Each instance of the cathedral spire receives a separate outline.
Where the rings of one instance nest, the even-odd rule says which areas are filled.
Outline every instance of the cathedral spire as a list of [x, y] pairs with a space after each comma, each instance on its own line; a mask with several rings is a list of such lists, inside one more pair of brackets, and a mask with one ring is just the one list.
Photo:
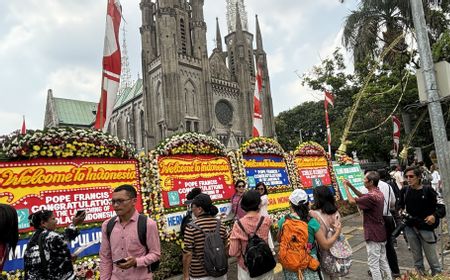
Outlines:
[[263, 46], [262, 37], [261, 33], [258, 19], [258, 15], [256, 15], [256, 49], [261, 51], [263, 50]]
[[236, 42], [237, 44], [241, 44], [245, 42], [242, 25], [240, 13], [238, 9], [238, 3], [236, 3], [236, 20], [235, 24]]
[[122, 62], [121, 66], [122, 72], [121, 70], [120, 84], [120, 88], [118, 92], [119, 96], [126, 88], [132, 87], [131, 74], [129, 63], [128, 53], [127, 49], [126, 38], [126, 36], [127, 31], [124, 24], [122, 30], [122, 35], [123, 39], [121, 49]]
[[227, 17], [228, 33], [232, 33], [237, 30], [235, 30], [237, 13], [239, 12], [240, 16], [242, 29], [246, 31], [248, 30], [247, 13], [245, 7], [244, 0], [227, 0]]
[[220, 29], [219, 24], [218, 17], [216, 17], [216, 49], [218, 49], [221, 53], [223, 50], [222, 45], [222, 41]]

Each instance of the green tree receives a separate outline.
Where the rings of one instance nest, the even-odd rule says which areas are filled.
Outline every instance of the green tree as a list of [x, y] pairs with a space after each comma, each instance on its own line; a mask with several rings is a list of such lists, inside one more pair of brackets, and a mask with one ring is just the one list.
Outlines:
[[[355, 97], [358, 92], [362, 91], [363, 97], [352, 124], [349, 139], [351, 143], [348, 147], [349, 151], [356, 150], [362, 158], [379, 161], [388, 161], [389, 153], [392, 148], [392, 123], [389, 117], [393, 114], [401, 115], [404, 107], [410, 104], [414, 104], [418, 97], [416, 81], [414, 73], [399, 66], [405, 64], [404, 58], [399, 57], [390, 65], [385, 64], [373, 74], [371, 80], [365, 84], [367, 73], [355, 75], [345, 74], [345, 67], [342, 56], [337, 49], [331, 58], [325, 60], [319, 65], [314, 67], [311, 72], [303, 76], [303, 83], [315, 90], [329, 90], [335, 94], [335, 107], [329, 109], [332, 137], [332, 146], [335, 151], [340, 143], [340, 138]], [[423, 109], [415, 108], [410, 112], [413, 122]], [[375, 62], [366, 59], [365, 69], [371, 69]], [[423, 128], [420, 133], [427, 131]], [[427, 135], [424, 139], [430, 139]]]
[[[361, 0], [357, 10], [351, 12], [344, 23], [343, 43], [346, 48], [353, 51], [355, 67], [362, 62], [368, 57], [371, 59], [377, 59], [383, 50], [389, 47], [394, 40], [400, 36], [404, 36], [411, 33], [413, 26], [410, 4], [410, 0]], [[424, 7], [431, 43], [435, 42], [442, 32], [447, 29], [449, 22], [445, 17], [448, 15], [449, 1], [445, 0], [440, 6], [434, 5], [428, 1], [424, 1]], [[407, 55], [407, 42], [402, 38], [384, 58], [383, 62], [387, 63], [391, 63], [396, 60], [396, 57]]]
[[[324, 106], [323, 102], [306, 102], [290, 110], [280, 113], [275, 119], [275, 126], [278, 137], [278, 141], [286, 151], [293, 150], [297, 147], [301, 140], [304, 141], [314, 141], [326, 147], [326, 128], [324, 120]], [[302, 138], [300, 140], [300, 133]]]

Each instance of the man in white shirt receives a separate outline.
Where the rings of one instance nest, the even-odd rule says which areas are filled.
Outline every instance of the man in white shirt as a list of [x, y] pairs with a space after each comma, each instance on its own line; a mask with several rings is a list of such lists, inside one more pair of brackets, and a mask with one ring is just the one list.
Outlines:
[[400, 166], [395, 166], [390, 173], [391, 176], [395, 181], [400, 191], [402, 189], [404, 181], [405, 181], [404, 178], [403, 173]]
[[383, 217], [387, 236], [386, 247], [386, 254], [393, 278], [400, 277], [400, 273], [397, 256], [394, 245], [394, 238], [392, 237], [392, 233], [396, 226], [395, 222], [390, 210], [395, 210], [396, 198], [394, 192], [391, 186], [383, 180], [386, 180], [387, 174], [386, 170], [380, 169], [378, 171], [380, 175], [380, 181], [378, 182], [378, 186], [379, 190], [383, 193], [384, 198]]

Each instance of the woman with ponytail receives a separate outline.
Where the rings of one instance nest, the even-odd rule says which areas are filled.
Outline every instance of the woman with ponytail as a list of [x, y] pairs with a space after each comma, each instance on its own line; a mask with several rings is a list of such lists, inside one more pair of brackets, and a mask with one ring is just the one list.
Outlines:
[[51, 210], [41, 210], [29, 216], [30, 224], [36, 229], [27, 246], [24, 257], [25, 271], [25, 280], [70, 280], [75, 279], [75, 275], [72, 263], [72, 256], [66, 243], [73, 240], [78, 236], [79, 232], [76, 227], [84, 221], [85, 217], [85, 212], [81, 212], [81, 214], [74, 217], [71, 225], [65, 231], [63, 236], [55, 231], [57, 224], [56, 218]]
[[209, 195], [202, 193], [199, 194], [193, 199], [191, 209], [195, 219], [192, 223], [187, 226], [185, 230], [183, 254], [183, 279], [195, 279], [210, 280], [214, 279], [221, 280], [226, 280], [226, 274], [218, 277], [213, 277], [209, 275], [204, 266], [204, 258], [205, 236], [204, 232], [215, 232], [219, 222], [219, 232], [226, 248], [228, 236], [225, 226], [215, 217], [218, 213], [217, 207], [212, 204], [212, 201]]
[[[313, 191], [314, 203], [310, 212], [310, 216], [316, 219], [320, 224], [320, 230], [316, 234], [316, 238], [322, 257], [333, 245], [339, 237], [341, 232], [341, 228], [340, 215], [338, 211], [334, 194], [329, 187], [323, 186], [316, 186]], [[323, 276], [324, 280], [336, 280], [340, 279], [339, 277], [327, 274], [323, 269], [321, 272]], [[321, 264], [323, 267], [324, 263]]]
[[316, 219], [309, 217], [309, 213], [308, 196], [304, 190], [300, 189], [295, 189], [289, 197], [290, 207], [290, 213], [279, 220], [278, 224], [279, 228], [278, 236], [278, 240], [280, 244], [279, 261], [282, 265], [283, 269], [284, 279], [289, 280], [295, 280], [299, 279], [310, 280], [320, 280], [318, 271], [319, 263], [317, 259], [317, 249], [315, 245], [315, 234], [319, 231], [320, 225]]

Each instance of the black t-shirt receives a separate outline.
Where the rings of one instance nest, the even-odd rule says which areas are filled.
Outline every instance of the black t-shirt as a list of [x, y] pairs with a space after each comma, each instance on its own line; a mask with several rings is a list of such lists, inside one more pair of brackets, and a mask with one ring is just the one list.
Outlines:
[[427, 186], [425, 186], [418, 190], [408, 187], [410, 186], [402, 188], [400, 195], [399, 207], [406, 210], [406, 212], [416, 220], [416, 224], [419, 228], [428, 229], [428, 226], [423, 221], [426, 217], [435, 213], [436, 209], [437, 200], [437, 196], [435, 192]]

